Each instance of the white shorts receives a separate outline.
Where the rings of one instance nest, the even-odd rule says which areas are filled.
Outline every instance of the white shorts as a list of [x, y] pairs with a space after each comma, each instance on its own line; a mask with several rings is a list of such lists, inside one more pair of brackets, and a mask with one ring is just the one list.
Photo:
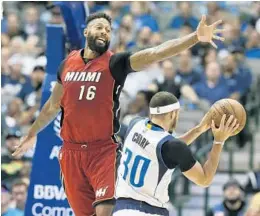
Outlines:
[[119, 198], [121, 199], [117, 199], [115, 207], [114, 206], [113, 216], [169, 216], [169, 213], [167, 209], [154, 206], [152, 206], [142, 201], [140, 201], [128, 198]]

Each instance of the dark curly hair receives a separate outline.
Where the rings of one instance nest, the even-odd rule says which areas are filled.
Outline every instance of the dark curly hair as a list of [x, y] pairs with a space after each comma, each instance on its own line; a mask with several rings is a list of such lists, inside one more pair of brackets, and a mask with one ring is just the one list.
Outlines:
[[95, 13], [88, 16], [86, 22], [86, 26], [92, 21], [96, 19], [102, 18], [106, 19], [109, 23], [111, 25], [112, 20], [110, 16], [104, 13], [100, 12], [96, 13]]

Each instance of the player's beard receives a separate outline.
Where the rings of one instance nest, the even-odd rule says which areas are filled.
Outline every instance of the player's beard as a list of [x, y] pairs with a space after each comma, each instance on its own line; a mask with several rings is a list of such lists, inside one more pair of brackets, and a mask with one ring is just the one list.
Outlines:
[[100, 55], [101, 55], [108, 50], [110, 43], [110, 41], [105, 41], [105, 45], [104, 46], [100, 45], [97, 42], [97, 38], [99, 37], [95, 37], [89, 34], [87, 37], [87, 43], [89, 48], [93, 51], [99, 54]]

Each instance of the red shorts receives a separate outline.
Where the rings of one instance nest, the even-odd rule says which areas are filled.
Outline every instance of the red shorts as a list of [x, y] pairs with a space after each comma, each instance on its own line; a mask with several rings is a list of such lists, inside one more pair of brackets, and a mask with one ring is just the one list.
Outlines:
[[90, 216], [95, 214], [94, 208], [97, 203], [107, 200], [110, 200], [114, 198], [116, 175], [116, 167], [117, 149], [118, 145], [114, 143], [112, 139], [105, 141], [83, 145], [64, 142], [59, 154], [59, 160], [61, 168], [63, 186], [64, 186], [68, 201], [76, 216]]

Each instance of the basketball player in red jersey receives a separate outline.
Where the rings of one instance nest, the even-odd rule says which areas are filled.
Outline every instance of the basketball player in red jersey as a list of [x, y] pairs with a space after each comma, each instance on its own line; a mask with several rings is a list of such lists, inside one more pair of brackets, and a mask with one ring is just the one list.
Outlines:
[[[51, 122], [58, 113], [62, 110], [61, 133], [63, 144], [59, 157], [65, 190], [69, 202], [76, 216], [88, 216], [92, 215], [103, 216], [110, 216], [113, 208], [113, 199], [115, 188], [116, 164], [116, 155], [117, 147], [115, 136], [119, 129], [119, 96], [127, 76], [131, 72], [140, 71], [152, 64], [173, 56], [194, 45], [199, 42], [207, 42], [216, 47], [213, 39], [220, 40], [224, 38], [214, 35], [223, 31], [215, 28], [222, 22], [218, 21], [211, 25], [206, 25], [206, 16], [202, 17], [196, 32], [181, 38], [167, 41], [156, 47], [143, 50], [133, 54], [127, 52], [114, 54], [108, 50], [111, 37], [111, 18], [104, 13], [89, 15], [84, 33], [86, 37], [86, 47], [80, 50], [72, 51], [61, 64], [58, 74], [58, 80], [50, 97], [42, 109], [38, 117], [29, 130], [28, 135], [23, 138], [13, 155], [21, 155], [33, 146], [37, 135], [45, 126]], [[198, 131], [193, 131], [182, 138], [188, 143], [210, 127], [205, 122]]]

